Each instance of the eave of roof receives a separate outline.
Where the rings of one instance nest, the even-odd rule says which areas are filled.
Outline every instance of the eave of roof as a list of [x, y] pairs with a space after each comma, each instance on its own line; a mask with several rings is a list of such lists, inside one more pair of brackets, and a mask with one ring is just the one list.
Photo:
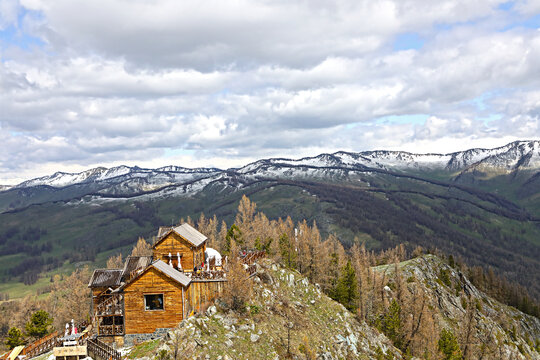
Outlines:
[[186, 287], [191, 283], [191, 278], [180, 272], [169, 265], [160, 260], [157, 260], [151, 264], [145, 269], [137, 275], [128, 282], [121, 286], [117, 291], [121, 291], [133, 283], [144, 274], [151, 268], [154, 268], [166, 276], [170, 278], [184, 287]]
[[121, 285], [121, 280], [123, 272], [123, 269], [96, 269], [93, 273], [88, 285], [88, 287], [92, 288], [97, 287], [113, 287]]
[[171, 229], [163, 234], [155, 243], [152, 247], [153, 249], [159, 244], [172, 232], [174, 232], [181, 237], [197, 248], [203, 244], [207, 239], [207, 237], [188, 224], [185, 223], [181, 225]]

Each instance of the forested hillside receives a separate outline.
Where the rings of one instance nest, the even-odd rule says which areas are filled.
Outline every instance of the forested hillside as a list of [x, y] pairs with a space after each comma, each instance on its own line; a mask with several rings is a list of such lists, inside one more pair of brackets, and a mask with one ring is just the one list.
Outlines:
[[540, 187], [536, 186], [538, 179], [538, 142], [518, 142], [496, 149], [478, 149], [445, 155], [420, 155], [398, 152], [334, 153], [296, 160], [284, 159], [261, 160], [237, 169], [191, 169], [168, 167], [153, 170], [137, 168], [96, 169], [78, 174], [61, 173], [27, 182], [0, 193], [0, 205], [4, 210], [0, 215], [0, 295], [16, 297], [35, 291], [46, 292], [55, 273], [69, 271], [84, 262], [94, 266], [103, 265], [108, 257], [117, 252], [129, 252], [129, 245], [141, 235], [150, 241], [158, 226], [176, 224], [181, 218], [217, 215], [218, 231], [226, 232], [235, 221], [235, 209], [242, 196], [247, 194], [272, 221], [289, 215], [294, 222], [305, 219], [310, 223], [316, 221], [323, 237], [333, 233], [347, 249], [356, 244], [365, 243], [367, 250], [383, 250], [403, 243], [410, 250], [418, 246], [430, 249], [439, 249], [471, 266], [481, 266], [487, 274], [491, 267], [495, 274], [522, 285], [536, 299], [540, 298], [540, 220]]
[[[171, 352], [173, 347], [201, 355], [218, 350], [233, 357], [240, 353], [250, 357], [266, 354], [305, 356], [324, 353], [331, 358], [367, 356], [373, 358], [418, 356], [424, 358], [437, 358], [451, 354], [469, 359], [498, 357], [502, 359], [535, 357], [540, 350], [539, 338], [540, 332], [539, 305], [527, 295], [526, 289], [508, 282], [491, 271], [485, 272], [479, 267], [470, 267], [451, 256], [418, 246], [411, 252], [404, 243], [382, 251], [370, 251], [357, 238], [349, 248], [344, 247], [336, 236], [322, 234], [316, 222], [294, 222], [290, 217], [271, 220], [248, 197], [242, 197], [234, 214], [234, 225], [228, 227], [220, 223], [217, 217], [201, 216], [195, 221], [190, 218], [183, 219], [208, 236], [208, 245], [231, 257], [231, 269], [235, 269], [235, 257], [241, 249], [266, 250], [267, 259], [256, 268], [256, 279], [248, 279], [241, 265], [228, 276], [230, 289], [216, 302], [217, 308], [181, 324], [177, 330], [182, 345], [170, 343], [174, 335], [164, 340], [168, 345], [159, 349]], [[55, 276], [51, 285], [51, 293], [41, 297], [27, 296], [21, 301], [6, 301], [0, 308], [2, 336], [12, 338], [16, 327], [27, 340], [31, 339], [32, 315], [39, 311], [47, 311], [51, 319], [49, 330], [61, 328], [70, 318], [85, 319], [91, 294], [86, 285], [90, 274], [85, 266], [68, 277]], [[129, 244], [130, 254], [141, 255], [151, 245], [141, 238]], [[121, 254], [114, 253], [107, 261], [107, 267], [116, 268], [122, 265]], [[284, 324], [292, 324], [290, 340], [284, 341]], [[156, 348], [155, 344], [144, 350], [136, 348], [132, 350], [135, 357]], [[190, 347], [197, 338], [203, 346]], [[257, 331], [264, 331], [268, 336], [263, 339]], [[527, 315], [507, 305], [516, 307], [532, 315]], [[341, 308], [329, 299], [342, 303]]]

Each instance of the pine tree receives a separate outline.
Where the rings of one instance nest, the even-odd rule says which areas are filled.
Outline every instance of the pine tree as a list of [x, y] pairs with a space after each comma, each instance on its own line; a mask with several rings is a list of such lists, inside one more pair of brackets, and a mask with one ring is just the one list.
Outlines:
[[279, 239], [279, 245], [282, 262], [288, 267], [292, 269], [296, 269], [297, 261], [296, 252], [294, 246], [291, 242], [289, 236], [284, 232]]
[[233, 246], [233, 242], [237, 245], [242, 246], [243, 244], [241, 240], [241, 234], [240, 230], [236, 224], [232, 224], [232, 225], [227, 232], [225, 239], [225, 245], [224, 243], [223, 253], [227, 255], [236, 255], [231, 252], [231, 250]]
[[33, 313], [30, 319], [26, 324], [25, 330], [27, 335], [36, 338], [40, 338], [50, 333], [51, 331], [51, 327], [53, 320], [48, 312], [41, 310], [36, 311], [38, 312]]
[[438, 346], [439, 350], [443, 355], [444, 360], [462, 360], [462, 355], [456, 338], [452, 332], [443, 328], [440, 334], [440, 337], [438, 342]]
[[8, 335], [6, 341], [6, 345], [11, 349], [15, 348], [17, 346], [23, 345], [26, 343], [24, 339], [23, 334], [21, 330], [15, 327], [11, 327], [8, 333]]
[[350, 311], [356, 311], [358, 302], [357, 281], [356, 274], [350, 260], [349, 260], [343, 268], [342, 272], [335, 289], [333, 293], [334, 299], [342, 304]]
[[401, 307], [395, 299], [393, 299], [389, 307], [383, 317], [382, 322], [380, 326], [381, 330], [390, 338], [396, 347], [401, 348], [402, 346], [402, 328]]

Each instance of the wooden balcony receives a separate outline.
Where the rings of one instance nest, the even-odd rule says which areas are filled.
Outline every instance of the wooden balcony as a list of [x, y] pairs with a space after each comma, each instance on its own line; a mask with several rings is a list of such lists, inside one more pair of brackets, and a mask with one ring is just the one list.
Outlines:
[[110, 316], [112, 315], [123, 316], [123, 294], [115, 294], [109, 295], [104, 297], [104, 300], [97, 305], [95, 311], [95, 316]]

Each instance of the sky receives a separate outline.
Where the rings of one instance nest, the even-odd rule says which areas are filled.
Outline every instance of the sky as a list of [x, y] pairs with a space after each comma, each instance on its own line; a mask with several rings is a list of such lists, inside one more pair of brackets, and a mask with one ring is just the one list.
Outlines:
[[338, 151], [361, 151], [379, 149], [447, 153], [477, 147], [492, 148], [517, 140], [540, 139], [540, 0], [507, 1], [487, 0], [340, 0], [336, 1], [184, 0], [143, 1], [139, 0], [0, 0], [0, 184], [12, 184], [58, 171], [75, 172], [99, 166], [135, 165], [153, 168], [166, 165], [229, 168], [267, 157], [300, 157]]

